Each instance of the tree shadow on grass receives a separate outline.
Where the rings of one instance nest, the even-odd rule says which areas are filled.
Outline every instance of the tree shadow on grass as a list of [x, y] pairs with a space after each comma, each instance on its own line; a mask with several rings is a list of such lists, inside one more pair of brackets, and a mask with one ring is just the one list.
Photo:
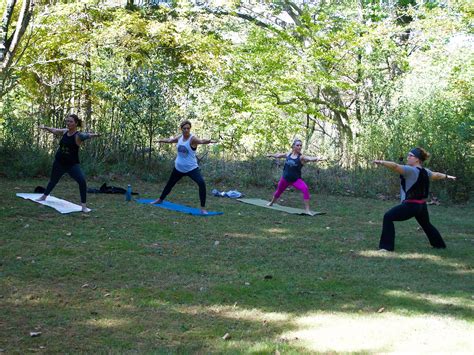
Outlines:
[[[2, 341], [0, 348], [25, 350], [44, 343], [49, 351], [120, 351], [235, 352], [287, 350], [295, 352], [308, 351], [360, 351], [377, 352], [391, 350], [390, 343], [378, 342], [364, 344], [346, 339], [346, 347], [338, 347], [338, 337], [324, 343], [320, 336], [348, 324], [347, 332], [370, 323], [373, 330], [385, 326], [386, 316], [396, 323], [403, 317], [430, 321], [431, 317], [452, 320], [456, 326], [473, 319], [473, 275], [469, 239], [456, 239], [456, 248], [439, 251], [430, 250], [424, 236], [416, 232], [412, 223], [400, 229], [397, 253], [381, 254], [372, 251], [377, 244], [381, 226], [374, 220], [382, 215], [387, 206], [368, 200], [327, 197], [324, 207], [331, 214], [317, 217], [292, 216], [247, 206], [230, 200], [216, 199], [213, 205], [225, 212], [224, 216], [209, 218], [191, 217], [137, 204], [126, 204], [119, 197], [93, 197], [92, 204], [102, 205], [90, 216], [60, 216], [51, 211], [34, 211], [11, 198], [12, 209], [2, 213], [9, 216], [2, 241], [2, 305], [4, 317], [0, 327]], [[314, 338], [322, 343], [311, 346], [294, 339], [311, 327], [313, 323]], [[189, 204], [189, 191], [196, 192], [191, 188], [181, 195], [176, 194], [175, 201]], [[27, 333], [39, 325], [43, 332], [40, 338], [29, 338]], [[452, 229], [452, 236], [465, 232], [469, 222]], [[221, 338], [228, 331], [232, 340], [225, 341]], [[372, 336], [371, 332], [361, 332], [360, 338]], [[466, 325], [458, 334], [468, 333]]]

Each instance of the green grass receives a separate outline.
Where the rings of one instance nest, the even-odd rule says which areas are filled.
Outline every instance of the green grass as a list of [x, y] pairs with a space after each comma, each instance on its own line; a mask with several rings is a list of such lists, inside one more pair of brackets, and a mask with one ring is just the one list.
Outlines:
[[[474, 231], [473, 209], [471, 205], [430, 206], [431, 218], [449, 245], [447, 250], [432, 250], [414, 220], [397, 224], [396, 253], [376, 253], [383, 213], [397, 202], [313, 194], [312, 208], [329, 214], [315, 217], [296, 216], [243, 204], [233, 200], [208, 196], [208, 209], [224, 211], [222, 216], [204, 218], [190, 216], [146, 205], [125, 202], [123, 196], [88, 194], [93, 213], [62, 215], [49, 208], [15, 197], [15, 192], [29, 192], [47, 180], [1, 180], [0, 231], [0, 349], [8, 353], [43, 352], [85, 352], [206, 353], [213, 352], [230, 353], [373, 352], [408, 351], [473, 352], [474, 286], [473, 259]], [[169, 196], [170, 201], [197, 206], [198, 198], [194, 185], [181, 181]], [[65, 177], [53, 192], [55, 196], [78, 202], [77, 184]], [[134, 181], [133, 186], [144, 198], [156, 197], [164, 185]], [[288, 206], [302, 207], [299, 192], [287, 192], [282, 197]], [[248, 197], [270, 198], [272, 190], [242, 189]], [[89, 181], [89, 186], [98, 187], [104, 181]], [[41, 337], [30, 337], [30, 331], [41, 331]], [[107, 183], [126, 187], [127, 181]], [[232, 336], [228, 341], [221, 338], [226, 332]]]

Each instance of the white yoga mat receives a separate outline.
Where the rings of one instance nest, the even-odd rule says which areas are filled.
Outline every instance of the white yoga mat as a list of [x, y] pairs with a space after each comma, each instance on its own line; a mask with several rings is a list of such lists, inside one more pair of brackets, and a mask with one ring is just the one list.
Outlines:
[[72, 203], [68, 201], [57, 198], [53, 196], [48, 196], [45, 201], [35, 201], [43, 194], [33, 193], [17, 193], [16, 196], [47, 206], [53, 208], [59, 212], [63, 214], [74, 212], [82, 212], [82, 206]]

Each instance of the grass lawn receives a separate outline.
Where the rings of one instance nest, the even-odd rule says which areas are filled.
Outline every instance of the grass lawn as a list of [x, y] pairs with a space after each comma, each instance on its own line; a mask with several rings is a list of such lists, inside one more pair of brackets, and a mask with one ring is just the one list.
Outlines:
[[[0, 180], [0, 350], [6, 353], [44, 352], [86, 352], [271, 353], [358, 352], [369, 353], [410, 351], [425, 352], [474, 352], [474, 232], [473, 206], [429, 206], [432, 222], [440, 230], [449, 248], [445, 250], [433, 250], [414, 220], [397, 224], [396, 253], [376, 252], [383, 213], [397, 202], [337, 196], [313, 196], [314, 209], [328, 212], [323, 217], [296, 216], [240, 203], [229, 199], [208, 196], [208, 209], [225, 212], [221, 217], [195, 217], [123, 200], [121, 195], [88, 195], [91, 214], [61, 215], [52, 209], [15, 197], [15, 192], [32, 192], [35, 186], [45, 184], [47, 180]], [[198, 206], [197, 188], [182, 180], [169, 196], [169, 201]], [[54, 196], [78, 203], [79, 197], [77, 184], [65, 177], [52, 192]], [[145, 198], [157, 197], [164, 184], [133, 182], [133, 187]], [[298, 207], [302, 205], [298, 191], [282, 194], [283, 204]], [[270, 198], [272, 191], [241, 189], [249, 197]], [[103, 181], [89, 181], [89, 187], [99, 187]], [[108, 183], [125, 188], [127, 181]], [[29, 332], [42, 332], [38, 337], [31, 337]], [[231, 338], [222, 339], [227, 332]]]

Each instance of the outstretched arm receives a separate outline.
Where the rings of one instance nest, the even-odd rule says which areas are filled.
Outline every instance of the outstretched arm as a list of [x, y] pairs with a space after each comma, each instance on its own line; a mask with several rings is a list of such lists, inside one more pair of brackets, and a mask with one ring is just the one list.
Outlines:
[[162, 139], [160, 139], [156, 142], [161, 143], [177, 143], [179, 138], [179, 136], [177, 137], [173, 137]]
[[60, 129], [48, 127], [44, 125], [39, 125], [38, 128], [49, 132], [55, 135], [60, 135], [64, 134], [67, 130], [68, 129]]
[[444, 180], [448, 179], [452, 180], [456, 180], [456, 177], [454, 176], [449, 175], [444, 173], [436, 172], [432, 172], [432, 177], [431, 175], [432, 180]]
[[273, 154], [268, 154], [265, 156], [272, 158], [280, 159], [281, 158], [285, 158], [287, 155], [287, 153], [275, 153]]
[[79, 146], [80, 145], [85, 141], [89, 139], [101, 136], [101, 134], [89, 132], [79, 132], [76, 136], [76, 142]]
[[301, 159], [303, 163], [312, 162], [323, 161], [327, 159], [316, 157], [306, 156], [302, 156]]
[[404, 174], [404, 170], [403, 165], [400, 165], [396, 163], [389, 161], [379, 160], [375, 160], [372, 162], [378, 165], [381, 165], [391, 170], [400, 174]]
[[206, 144], [217, 143], [217, 141], [216, 140], [208, 139], [200, 139], [194, 136], [192, 137], [191, 146], [193, 146], [194, 147], [201, 144]]

